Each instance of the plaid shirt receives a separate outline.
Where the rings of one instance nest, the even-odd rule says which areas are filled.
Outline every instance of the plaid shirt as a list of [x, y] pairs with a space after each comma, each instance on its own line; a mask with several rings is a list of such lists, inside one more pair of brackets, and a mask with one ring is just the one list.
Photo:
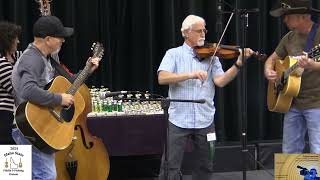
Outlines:
[[[183, 99], [190, 100], [205, 99], [207, 103], [201, 104], [193, 103], [171, 102], [169, 109], [169, 121], [175, 125], [182, 128], [203, 128], [207, 127], [213, 123], [215, 110], [214, 104], [215, 86], [213, 82], [213, 77], [218, 75], [222, 75], [224, 72], [218, 58], [214, 57], [213, 63], [208, 73], [208, 79], [202, 84], [201, 80], [195, 79], [191, 79], [179, 82], [175, 84], [169, 84], [169, 98], [174, 99]], [[207, 71], [209, 64], [210, 60], [204, 60], [200, 62], [196, 57], [191, 47], [190, 47], [185, 43], [181, 46], [168, 50], [163, 58], [158, 71], [165, 71], [174, 73], [178, 74], [183, 73], [189, 73], [193, 71], [200, 70]]]

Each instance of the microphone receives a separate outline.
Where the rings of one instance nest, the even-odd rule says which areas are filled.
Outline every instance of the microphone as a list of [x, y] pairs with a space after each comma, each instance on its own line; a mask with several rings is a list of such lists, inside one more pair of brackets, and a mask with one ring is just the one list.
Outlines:
[[254, 8], [252, 9], [240, 9], [237, 11], [241, 14], [253, 13], [257, 13], [261, 11], [260, 10], [259, 8]]
[[260, 9], [258, 8], [252, 8], [254, 9], [249, 9], [246, 11], [250, 13], [251, 11], [251, 13], [260, 12]]
[[111, 97], [121, 95], [132, 93], [142, 93], [139, 91], [117, 91], [113, 92], [100, 92], [99, 97], [101, 98], [99, 99], [104, 99], [108, 97]]

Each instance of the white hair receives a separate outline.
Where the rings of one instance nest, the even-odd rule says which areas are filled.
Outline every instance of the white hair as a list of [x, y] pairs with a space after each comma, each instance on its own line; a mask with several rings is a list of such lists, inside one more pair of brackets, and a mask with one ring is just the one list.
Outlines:
[[191, 30], [193, 24], [194, 25], [196, 23], [200, 22], [204, 22], [205, 24], [205, 20], [202, 17], [194, 15], [188, 15], [184, 20], [181, 27], [181, 32], [183, 37], [185, 37], [184, 31], [189, 30]]

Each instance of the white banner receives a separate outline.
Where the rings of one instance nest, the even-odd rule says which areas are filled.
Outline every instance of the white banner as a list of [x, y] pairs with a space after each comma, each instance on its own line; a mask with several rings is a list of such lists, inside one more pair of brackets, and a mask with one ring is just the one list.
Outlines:
[[9, 180], [31, 180], [32, 178], [32, 149], [31, 145], [0, 145], [0, 179]]

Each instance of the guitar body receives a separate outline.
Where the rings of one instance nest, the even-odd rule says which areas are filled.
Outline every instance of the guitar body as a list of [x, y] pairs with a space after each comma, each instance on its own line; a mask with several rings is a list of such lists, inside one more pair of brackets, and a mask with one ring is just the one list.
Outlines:
[[275, 66], [275, 71], [277, 72], [278, 80], [278, 81], [284, 81], [282, 82], [282, 86], [281, 88], [279, 84], [269, 82], [268, 87], [267, 102], [269, 111], [278, 112], [284, 113], [288, 111], [292, 103], [293, 98], [297, 96], [299, 92], [301, 83], [301, 76], [297, 75], [297, 73], [291, 73], [286, 80], [282, 80], [283, 74], [286, 70], [297, 62], [297, 60], [291, 57], [286, 56], [285, 60], [277, 60]]
[[99, 180], [106, 180], [108, 176], [110, 168], [110, 164], [109, 160], [108, 153], [101, 139], [96, 137], [92, 136], [88, 130], [87, 125], [87, 114], [92, 111], [91, 102], [91, 96], [89, 91], [86, 85], [82, 85], [79, 89], [80, 93], [84, 99], [86, 105], [84, 110], [77, 119], [74, 134], [74, 138], [70, 146], [63, 150], [56, 153], [55, 161], [57, 170], [57, 179], [62, 180], [86, 180], [90, 179]]
[[[41, 151], [47, 153], [51, 153], [67, 148], [71, 143], [74, 132], [74, 127], [77, 119], [84, 109], [85, 105], [84, 99], [78, 91], [74, 95], [74, 105], [66, 109], [59, 106], [52, 108], [62, 119], [58, 120], [49, 107], [42, 106], [34, 104], [30, 102], [25, 102], [18, 106], [15, 117], [16, 119], [17, 126], [27, 139], [37, 148]], [[48, 91], [56, 93], [65, 93], [70, 88], [71, 84], [67, 79], [61, 76], [57, 76], [53, 81], [48, 89]]]

